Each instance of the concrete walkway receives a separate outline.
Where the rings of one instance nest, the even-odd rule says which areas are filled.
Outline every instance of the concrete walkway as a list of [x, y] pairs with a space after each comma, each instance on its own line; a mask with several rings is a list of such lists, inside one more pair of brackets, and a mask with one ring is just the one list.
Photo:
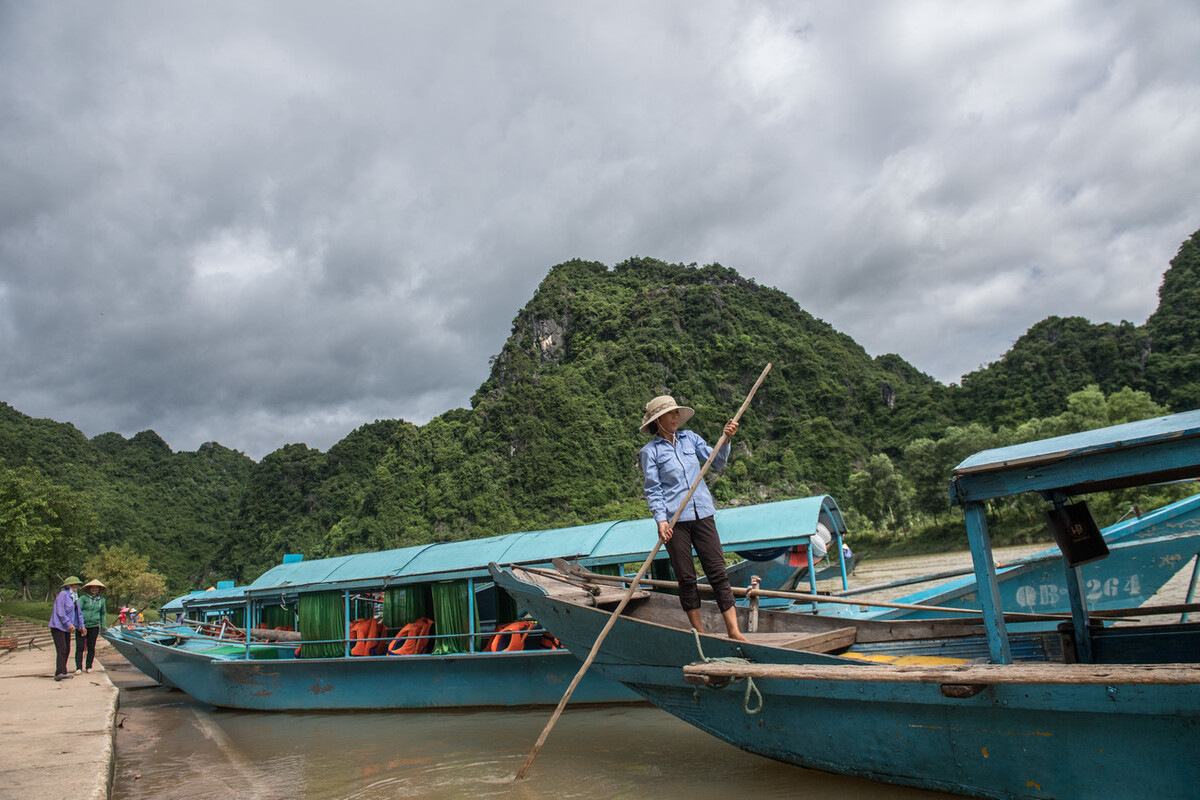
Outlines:
[[[60, 682], [53, 681], [55, 653], [48, 629], [5, 620], [5, 636], [19, 636], [21, 648], [0, 656], [0, 798], [21, 798], [25, 800], [108, 799], [114, 757], [113, 728], [119, 693], [97, 659], [91, 671]], [[74, 667], [74, 651], [68, 665]], [[32, 637], [36, 647], [28, 647]]]

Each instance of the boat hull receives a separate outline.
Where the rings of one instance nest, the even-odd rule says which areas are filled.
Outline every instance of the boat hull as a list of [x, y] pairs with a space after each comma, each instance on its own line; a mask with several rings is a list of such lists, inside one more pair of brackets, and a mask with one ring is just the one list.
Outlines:
[[[683, 666], [700, 660], [738, 658], [773, 664], [848, 664], [850, 659], [730, 641], [624, 617], [615, 622], [590, 669], [627, 686], [663, 710], [740, 748], [795, 765], [884, 782], [987, 798], [1189, 798], [1200, 781], [1200, 693], [1196, 685], [991, 685], [970, 696], [947, 697], [937, 683], [759, 679], [748, 695], [745, 681], [717, 688], [685, 684]], [[609, 618], [609, 613], [557, 600], [508, 575], [497, 579], [566, 646], [584, 659]]]
[[[1110, 549], [1109, 556], [1080, 568], [1085, 598], [1091, 611], [1136, 608], [1147, 602], [1172, 578], [1200, 558], [1200, 494], [1160, 508], [1139, 519], [1125, 521], [1104, 529], [1105, 540]], [[1065, 566], [1057, 547], [1032, 555], [1019, 564], [997, 569], [996, 576], [1001, 606], [1008, 611], [1038, 614], [1069, 613]], [[894, 602], [978, 610], [981, 606], [975, 577], [969, 576], [947, 581], [917, 592], [894, 598]], [[944, 616], [944, 612], [861, 607], [849, 605], [820, 604], [820, 614], [877, 619], [927, 619]], [[795, 603], [794, 609], [801, 612], [811, 611], [812, 603]], [[1017, 630], [1044, 627], [1044, 622], [1013, 627]]]
[[[1083, 588], [1090, 610], [1095, 611], [1140, 607], [1161, 590], [1165, 584], [1200, 555], [1200, 507], [1184, 519], [1176, 521], [1176, 526], [1187, 525], [1186, 530], [1152, 538], [1131, 538], [1110, 544], [1110, 553], [1105, 559], [1081, 567]], [[1007, 610], [1039, 614], [1063, 613], [1070, 610], [1066, 585], [1066, 574], [1061, 557], [1055, 555], [1044, 560], [996, 571], [1002, 606]], [[980, 608], [977, 586], [973, 578], [951, 582], [938, 588], [898, 598], [897, 602], [976, 609]], [[938, 616], [938, 612], [903, 610], [881, 610], [864, 616], [882, 619], [918, 619]]]
[[[502, 653], [301, 659], [290, 657], [295, 645], [252, 645], [253, 658], [231, 652], [212, 653], [128, 638], [122, 644], [133, 647], [144, 662], [174, 685], [198, 700], [214, 706], [263, 711], [330, 711], [557, 705], [581, 664], [567, 649]], [[571, 699], [577, 703], [625, 703], [642, 701], [632, 690], [596, 674], [583, 679]], [[226, 644], [220, 651], [243, 650]]]
[[[989, 798], [1186, 798], [1200, 780], [1196, 693], [1192, 690], [1183, 709], [1178, 686], [992, 686], [972, 698], [946, 699], [936, 683], [858, 683], [762, 679], [754, 682], [763, 708], [756, 714], [747, 713], [746, 682], [712, 690], [641, 679], [628, 667], [604, 672], [627, 680], [630, 687], [662, 709], [742, 749], [799, 766], [921, 788]], [[751, 695], [749, 702], [752, 711], [758, 695]]]
[[102, 631], [105, 640], [123, 657], [134, 667], [151, 679], [169, 688], [175, 688], [173, 683], [143, 654], [138, 646], [138, 641], [121, 634], [117, 628]]

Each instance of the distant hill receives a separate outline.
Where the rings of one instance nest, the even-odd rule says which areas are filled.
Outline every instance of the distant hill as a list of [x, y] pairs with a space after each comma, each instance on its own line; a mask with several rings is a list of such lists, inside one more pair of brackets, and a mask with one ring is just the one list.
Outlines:
[[961, 386], [944, 386], [893, 353], [873, 358], [853, 340], [802, 309], [793, 299], [718, 264], [696, 267], [636, 257], [613, 267], [577, 260], [554, 266], [513, 322], [512, 331], [468, 408], [450, 410], [419, 427], [398, 419], [366, 423], [325, 452], [290, 444], [256, 462], [213, 442], [192, 453], [175, 453], [151, 430], [129, 439], [110, 433], [89, 440], [70, 424], [34, 419], [0, 403], [0, 458], [4, 467], [33, 463], [55, 480], [94, 495], [101, 526], [94, 543], [126, 543], [148, 555], [177, 591], [221, 578], [252, 579], [289, 551], [315, 557], [645, 515], [636, 451], [646, 439], [636, 431], [647, 399], [668, 392], [698, 412], [689, 426], [713, 442], [767, 361], [775, 366], [744, 418], [730, 467], [709, 482], [720, 503], [733, 504], [829, 492], [846, 508], [850, 473], [883, 452], [904, 468], [902, 453], [912, 440], [939, 438], [949, 426], [1014, 424], [1062, 412], [1068, 395], [1094, 384], [1106, 393], [1129, 386], [1176, 410], [1200, 406], [1200, 363], [1197, 358], [1200, 231], [1184, 243], [1163, 279], [1158, 309], [1145, 324], [1094, 324], [1082, 318], [1051, 317], [1033, 326], [1000, 360], [965, 377]]
[[244, 488], [257, 467], [252, 459], [215, 443], [207, 443], [194, 452], [174, 453], [154, 431], [145, 431], [128, 440], [115, 433], [102, 434], [90, 440], [71, 424], [32, 418], [0, 402], [0, 466], [14, 468], [28, 463], [36, 466], [54, 482], [88, 493], [99, 521], [99, 531], [87, 549], [92, 554], [100, 544], [127, 544], [151, 559], [151, 568], [169, 577], [175, 586], [207, 584], [221, 577], [220, 558], [235, 535], [234, 525]]
[[1067, 395], [1094, 383], [1107, 393], [1126, 387], [1148, 392], [1154, 400], [1178, 412], [1200, 406], [1200, 230], [1183, 243], [1164, 276], [1159, 291], [1159, 306], [1143, 326], [1128, 322], [1094, 324], [1080, 317], [1049, 317], [1030, 328], [999, 361], [963, 377], [961, 391], [950, 393], [955, 418], [992, 424], [1015, 423], [1028, 418], [1060, 412]]

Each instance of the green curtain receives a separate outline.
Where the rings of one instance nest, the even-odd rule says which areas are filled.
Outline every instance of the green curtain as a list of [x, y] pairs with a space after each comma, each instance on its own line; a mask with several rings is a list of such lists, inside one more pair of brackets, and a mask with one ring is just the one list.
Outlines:
[[346, 633], [342, 593], [337, 591], [310, 593], [299, 595], [298, 602], [299, 626], [306, 640], [334, 640], [326, 643], [302, 643], [300, 658], [330, 658], [344, 655]]
[[414, 584], [385, 590], [382, 621], [390, 629], [398, 629], [419, 618], [432, 616], [430, 610], [432, 606], [431, 591], [428, 584]]
[[352, 602], [350, 620], [374, 618], [377, 606], [372, 602], [365, 600], [354, 599]]
[[435, 640], [433, 655], [467, 652], [469, 646], [469, 634], [472, 629], [478, 630], [478, 619], [477, 608], [473, 627], [470, 618], [470, 600], [468, 579], [452, 581], [431, 584], [435, 626], [434, 633], [440, 637]]
[[516, 600], [506, 591], [498, 586], [494, 587], [496, 601], [497, 623], [496, 621], [497, 628], [517, 620], [519, 616], [518, 606]]
[[266, 629], [272, 629], [280, 627], [295, 627], [295, 607], [291, 605], [272, 604], [263, 607], [260, 611], [259, 626]]
[[609, 565], [599, 565], [590, 569], [597, 574], [609, 576], [620, 576], [620, 564], [611, 564]]

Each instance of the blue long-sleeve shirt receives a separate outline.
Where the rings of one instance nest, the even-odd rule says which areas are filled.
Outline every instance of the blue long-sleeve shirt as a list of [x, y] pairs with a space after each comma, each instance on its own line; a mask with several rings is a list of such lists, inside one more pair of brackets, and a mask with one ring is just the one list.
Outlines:
[[48, 627], [66, 631], [72, 626], [78, 629], [84, 628], [83, 617], [76, 601], [75, 594], [65, 587], [58, 593], [55, 599]]
[[[640, 450], [640, 460], [645, 479], [645, 497], [656, 522], [669, 521], [679, 507], [692, 484], [699, 475], [701, 467], [713, 451], [701, 436], [689, 430], [676, 431], [675, 445], [658, 435]], [[700, 519], [715, 514], [714, 503], [706, 484], [702, 480], [678, 519], [685, 521]], [[717, 452], [710, 467], [719, 470], [726, 465], [731, 446], [726, 442]]]

